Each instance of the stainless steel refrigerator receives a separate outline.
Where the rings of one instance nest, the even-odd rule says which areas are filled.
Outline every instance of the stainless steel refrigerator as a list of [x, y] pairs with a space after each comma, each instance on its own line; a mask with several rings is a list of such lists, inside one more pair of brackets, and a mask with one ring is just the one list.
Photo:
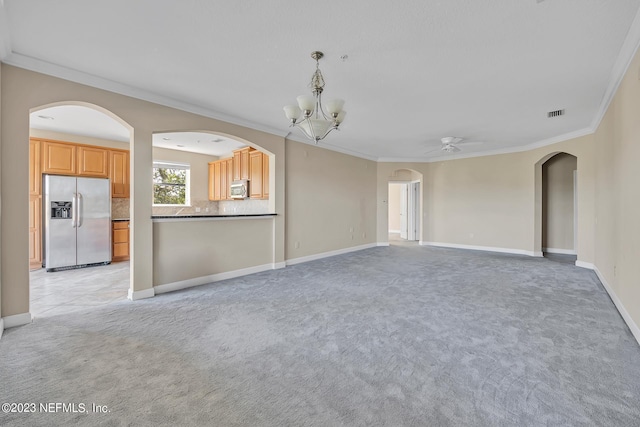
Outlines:
[[111, 260], [111, 204], [109, 179], [50, 175], [43, 175], [43, 248], [43, 266], [47, 272], [63, 269], [100, 264], [109, 264]]

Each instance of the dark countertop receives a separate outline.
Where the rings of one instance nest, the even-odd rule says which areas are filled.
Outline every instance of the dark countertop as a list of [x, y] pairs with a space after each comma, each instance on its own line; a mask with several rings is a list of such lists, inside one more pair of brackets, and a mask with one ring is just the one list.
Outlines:
[[130, 219], [128, 218], [112, 218], [112, 222], [117, 222], [130, 221]]
[[176, 219], [199, 218], [235, 218], [258, 217], [270, 217], [277, 216], [277, 213], [269, 213], [265, 214], [227, 214], [199, 215], [152, 215], [151, 219]]

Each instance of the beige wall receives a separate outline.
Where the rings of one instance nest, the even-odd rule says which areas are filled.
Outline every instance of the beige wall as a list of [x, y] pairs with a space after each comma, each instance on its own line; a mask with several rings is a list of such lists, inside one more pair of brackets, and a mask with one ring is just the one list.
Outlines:
[[542, 220], [542, 244], [543, 250], [549, 249], [552, 251], [556, 249], [574, 251], [574, 172], [577, 166], [577, 159], [573, 156], [564, 153], [560, 153], [552, 157], [543, 164], [542, 175], [542, 195], [543, 199]]
[[158, 222], [153, 224], [154, 234], [154, 251], [153, 282], [154, 286], [173, 283], [230, 271], [273, 263], [273, 247], [272, 240], [274, 219], [270, 218], [256, 219], [214, 220], [171, 222]]
[[63, 141], [77, 143], [113, 148], [125, 150], [129, 150], [130, 146], [128, 142], [124, 142], [105, 139], [80, 135], [45, 130], [35, 129], [29, 129], [29, 133], [30, 137]]
[[595, 134], [596, 186], [597, 205], [594, 217], [595, 227], [595, 265], [635, 323], [640, 326], [640, 244], [640, 143], [640, 81], [638, 77], [640, 70], [640, 52], [636, 54], [605, 116]]
[[401, 194], [402, 184], [396, 184], [390, 183], [389, 185], [388, 212], [389, 218], [388, 231], [399, 232], [401, 228]]
[[429, 163], [379, 163], [378, 168], [378, 241], [386, 241], [388, 182], [397, 169], [409, 169], [423, 174], [421, 241], [425, 243], [441, 243], [474, 247], [497, 248], [539, 256], [541, 251], [542, 229], [542, 161], [558, 152], [567, 152], [578, 157], [578, 255], [580, 260], [591, 263], [593, 259], [594, 170], [593, 137], [589, 135], [553, 145], [523, 152]]
[[287, 208], [286, 241], [286, 259], [292, 259], [376, 242], [376, 163], [307, 144], [286, 140]]

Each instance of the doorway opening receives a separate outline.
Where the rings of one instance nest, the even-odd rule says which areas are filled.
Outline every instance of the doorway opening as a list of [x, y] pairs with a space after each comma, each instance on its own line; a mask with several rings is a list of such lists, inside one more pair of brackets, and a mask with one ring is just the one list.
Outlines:
[[420, 242], [421, 216], [421, 174], [408, 170], [397, 170], [391, 178], [388, 185], [388, 228], [389, 242], [399, 243]]
[[571, 154], [563, 153], [557, 153], [542, 163], [542, 194], [541, 203], [542, 210], [541, 221], [541, 248], [543, 255], [547, 258], [562, 262], [574, 263], [577, 257], [577, 229], [578, 217], [577, 194], [577, 158]]
[[[79, 311], [126, 299], [130, 284], [131, 271], [129, 262], [130, 174], [129, 152], [132, 130], [130, 126], [108, 111], [93, 104], [66, 102], [37, 107], [31, 110], [29, 129], [29, 279], [30, 311], [35, 317], [46, 317]], [[113, 244], [119, 245], [120, 251], [116, 254]], [[117, 243], [126, 234], [126, 243]], [[85, 268], [76, 268], [84, 265], [91, 265]]]

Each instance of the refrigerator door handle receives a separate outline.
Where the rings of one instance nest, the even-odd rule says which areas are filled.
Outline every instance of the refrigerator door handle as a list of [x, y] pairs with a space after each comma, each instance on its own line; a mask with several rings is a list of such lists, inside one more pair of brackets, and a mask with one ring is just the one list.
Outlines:
[[71, 223], [73, 228], [76, 228], [77, 216], [75, 213], [74, 211], [73, 213], [74, 208], [77, 209], [77, 193], [73, 193], [72, 202], [72, 207], [71, 211], [72, 219]]
[[78, 192], [77, 195], [77, 226], [79, 229], [82, 225], [82, 219], [81, 215], [82, 209], [82, 204], [83, 198], [82, 193]]

